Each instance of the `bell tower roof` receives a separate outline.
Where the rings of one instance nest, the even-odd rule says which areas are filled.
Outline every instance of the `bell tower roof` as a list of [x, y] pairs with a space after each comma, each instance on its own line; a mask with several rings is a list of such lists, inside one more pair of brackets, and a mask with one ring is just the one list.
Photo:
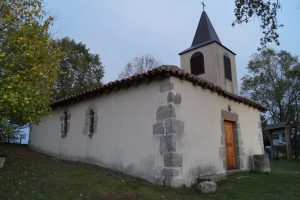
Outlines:
[[200, 47], [216, 42], [217, 43], [235, 55], [236, 54], [222, 44], [210, 20], [206, 12], [203, 10], [201, 17], [199, 22], [191, 47], [188, 48], [180, 53], [178, 54], [180, 55]]
[[187, 72], [192, 74], [195, 76], [200, 77], [220, 87], [224, 90], [230, 93], [238, 94], [238, 89], [236, 71], [235, 53], [230, 50], [223, 45], [222, 44], [207, 14], [204, 10], [205, 5], [206, 4], [202, 3], [203, 7], [203, 11], [191, 46], [187, 49], [179, 53], [180, 57], [181, 68]]
[[210, 42], [215, 41], [221, 44], [221, 42], [216, 32], [215, 31], [213, 26], [208, 16], [205, 11], [203, 11], [196, 31], [191, 47], [196, 46], [204, 42]]

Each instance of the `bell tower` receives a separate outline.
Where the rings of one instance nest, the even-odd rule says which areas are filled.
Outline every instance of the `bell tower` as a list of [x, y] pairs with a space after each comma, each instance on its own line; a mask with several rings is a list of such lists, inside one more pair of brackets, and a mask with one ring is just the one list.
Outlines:
[[185, 50], [180, 53], [181, 68], [187, 72], [191, 73], [202, 78], [219, 86], [226, 91], [234, 94], [238, 94], [236, 67], [235, 56], [236, 54], [222, 44], [207, 14], [203, 9], [199, 23], [191, 46]]

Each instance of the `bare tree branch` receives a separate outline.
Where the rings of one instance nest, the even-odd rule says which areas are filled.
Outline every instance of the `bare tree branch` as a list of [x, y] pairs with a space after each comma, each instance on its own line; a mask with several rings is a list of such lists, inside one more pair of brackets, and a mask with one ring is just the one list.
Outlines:
[[161, 65], [159, 61], [158, 61], [152, 56], [148, 54], [139, 57], [135, 57], [132, 61], [128, 62], [127, 64], [122, 71], [118, 76], [119, 79], [123, 79], [138, 74], [143, 73]]

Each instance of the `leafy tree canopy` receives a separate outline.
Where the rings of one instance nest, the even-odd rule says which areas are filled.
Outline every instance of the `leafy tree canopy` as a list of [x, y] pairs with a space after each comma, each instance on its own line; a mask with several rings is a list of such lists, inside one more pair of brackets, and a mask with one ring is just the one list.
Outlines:
[[6, 0], [0, 2], [0, 114], [0, 132], [11, 133], [15, 125], [22, 126], [31, 123], [35, 123], [39, 122], [40, 117], [49, 113], [49, 104], [50, 94], [56, 78], [57, 68], [56, 70], [57, 62], [60, 59], [61, 53], [50, 38], [49, 29], [53, 19], [45, 14], [43, 10], [43, 0]]
[[285, 51], [277, 52], [271, 49], [267, 49], [253, 55], [248, 65], [248, 74], [242, 78], [242, 82], [241, 93], [265, 105], [268, 109], [267, 117], [273, 123], [289, 121], [296, 126], [300, 121], [300, 63], [298, 62], [298, 58]]
[[257, 17], [260, 22], [260, 27], [262, 30], [262, 36], [260, 40], [261, 47], [257, 48], [260, 50], [266, 47], [267, 43], [275, 42], [275, 44], [280, 45], [279, 38], [278, 29], [284, 25], [278, 24], [277, 19], [277, 14], [281, 6], [279, 0], [235, 0], [235, 7], [234, 11], [236, 18], [232, 25], [238, 24], [247, 23], [253, 18]]
[[83, 43], [77, 43], [73, 40], [66, 37], [56, 41], [56, 43], [64, 53], [63, 58], [59, 62], [58, 69], [59, 67], [59, 72], [58, 77], [55, 83], [55, 87], [56, 91], [53, 95], [53, 99], [57, 99], [83, 91], [88, 89], [98, 84], [101, 84], [101, 80], [104, 75], [104, 68], [100, 60], [100, 57], [96, 54], [91, 54]]

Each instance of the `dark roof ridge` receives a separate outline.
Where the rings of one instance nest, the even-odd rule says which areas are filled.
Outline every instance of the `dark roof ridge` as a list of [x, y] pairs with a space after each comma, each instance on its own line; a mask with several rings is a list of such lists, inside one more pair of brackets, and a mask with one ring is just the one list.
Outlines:
[[139, 74], [134, 75], [130, 77], [120, 80], [116, 80], [103, 85], [99, 85], [91, 89], [81, 92], [77, 94], [65, 97], [52, 102], [49, 107], [54, 108], [65, 105], [74, 103], [79, 101], [97, 96], [99, 96], [104, 93], [108, 93], [114, 90], [118, 90], [122, 88], [127, 88], [135, 84], [139, 84], [142, 82], [149, 82], [154, 79], [160, 79], [168, 77], [174, 77], [191, 82], [195, 85], [198, 85], [205, 89], [208, 89], [234, 101], [245, 104], [252, 107], [264, 112], [267, 110], [266, 108], [254, 101], [225, 91], [220, 87], [200, 77], [194, 75], [190, 73], [186, 72], [178, 67], [173, 65], [163, 65], [146, 72]]

